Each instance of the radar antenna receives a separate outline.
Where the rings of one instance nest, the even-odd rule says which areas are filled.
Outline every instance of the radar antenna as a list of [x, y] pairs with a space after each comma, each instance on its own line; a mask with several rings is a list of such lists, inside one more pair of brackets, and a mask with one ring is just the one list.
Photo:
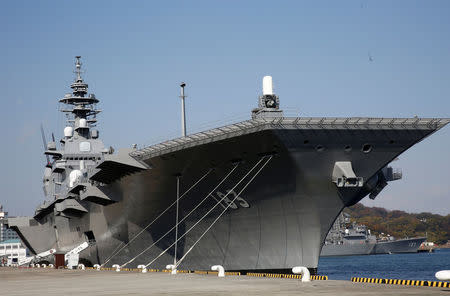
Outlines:
[[77, 56], [75, 57], [76, 59], [76, 64], [75, 62], [76, 67], [75, 71], [73, 72], [77, 74], [77, 78], [76, 79], [77, 81], [82, 80], [81, 75], [82, 71], [81, 70], [81, 66], [82, 64], [80, 60], [81, 56]]
[[[47, 144], [45, 137], [44, 129], [42, 123], [41, 123], [40, 127], [41, 133], [44, 149], [45, 152], [47, 149], [46, 144], [47, 146], [46, 142]], [[47, 162], [46, 166], [48, 167], [51, 167], [51, 163], [50, 160], [49, 155], [46, 154], [46, 156], [45, 154]]]

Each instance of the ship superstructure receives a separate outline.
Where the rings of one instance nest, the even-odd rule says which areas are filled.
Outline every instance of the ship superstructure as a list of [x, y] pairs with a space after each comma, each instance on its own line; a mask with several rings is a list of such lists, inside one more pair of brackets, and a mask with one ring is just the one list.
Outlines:
[[401, 174], [389, 167], [389, 163], [405, 150], [447, 124], [449, 119], [393, 118], [321, 118], [285, 117], [280, 107], [280, 99], [273, 93], [272, 78], [268, 76], [263, 79], [263, 93], [260, 97], [258, 108], [252, 111], [252, 119], [185, 136], [140, 149], [134, 147], [117, 151], [105, 148], [93, 126], [95, 121], [97, 99], [92, 95], [87, 95], [87, 86], [81, 78], [79, 57], [77, 57], [75, 82], [71, 85], [73, 92], [59, 101], [70, 107], [62, 110], [71, 115], [70, 125], [66, 127], [60, 150], [51, 142], [45, 154], [53, 156], [53, 161], [46, 166], [44, 177], [47, 200], [36, 211], [35, 216], [11, 219], [9, 223], [20, 235], [32, 252], [37, 253], [54, 248], [60, 252], [66, 252], [88, 241], [90, 246], [80, 251], [79, 256], [84, 264], [119, 265], [126, 267], [143, 264], [152, 268], [163, 268], [172, 261], [181, 269], [207, 269], [216, 264], [224, 265], [225, 269], [245, 271], [254, 270], [289, 270], [294, 266], [306, 266], [315, 273], [321, 248], [334, 221], [344, 207], [353, 205], [367, 195], [373, 198], [391, 181], [401, 178]]

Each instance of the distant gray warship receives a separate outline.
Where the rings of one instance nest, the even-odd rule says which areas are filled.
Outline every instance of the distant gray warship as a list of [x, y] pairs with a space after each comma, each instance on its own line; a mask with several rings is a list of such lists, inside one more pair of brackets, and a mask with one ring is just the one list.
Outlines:
[[407, 253], [417, 253], [422, 243], [426, 241], [427, 237], [417, 237], [409, 238], [397, 239], [391, 236], [386, 240], [379, 240], [378, 239], [372, 254], [384, 254]]
[[350, 223], [350, 217], [345, 213], [341, 213], [328, 233], [321, 251], [320, 257], [337, 256], [364, 255], [374, 254], [373, 253], [376, 243], [376, 237], [370, 234], [370, 232], [365, 225], [359, 225], [355, 223]]
[[396, 239], [391, 236], [384, 237], [383, 239], [379, 239], [374, 235], [372, 235], [369, 229], [364, 225], [358, 224], [354, 222], [350, 224], [350, 219], [349, 215], [345, 213], [341, 213], [334, 223], [327, 236], [320, 255], [321, 257], [336, 256], [368, 255], [381, 254], [406, 253], [413, 253], [417, 252], [420, 246], [426, 239], [426, 237], [420, 237], [400, 239]]
[[397, 178], [388, 164], [405, 150], [446, 125], [450, 119], [394, 118], [325, 118], [285, 117], [279, 107], [279, 98], [273, 93], [271, 76], [263, 78], [263, 93], [259, 98], [259, 106], [252, 111], [251, 119], [170, 140], [142, 149], [132, 148], [115, 151], [105, 147], [95, 128], [98, 98], [88, 92], [88, 85], [82, 80], [80, 58], [77, 56], [75, 81], [70, 85], [73, 91], [58, 101], [66, 106], [61, 111], [70, 116], [58, 146], [54, 141], [48, 143], [45, 154], [53, 159], [45, 166], [43, 182], [46, 199], [37, 209], [33, 217], [9, 218], [9, 224], [20, 236], [32, 253], [39, 253], [54, 249], [58, 252], [67, 252], [87, 242], [89, 246], [78, 253], [83, 264], [120, 265], [130, 268], [143, 263], [150, 268], [163, 268], [174, 260], [179, 269], [208, 269], [215, 264], [221, 264], [228, 270], [286, 271], [295, 266], [306, 266], [315, 274], [321, 249], [328, 231], [343, 208], [354, 204], [367, 195], [373, 198], [392, 180]]

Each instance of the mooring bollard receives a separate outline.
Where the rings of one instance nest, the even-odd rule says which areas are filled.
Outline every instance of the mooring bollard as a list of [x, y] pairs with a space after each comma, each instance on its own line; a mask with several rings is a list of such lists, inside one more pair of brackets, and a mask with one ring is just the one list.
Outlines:
[[96, 269], [96, 270], [100, 270], [101, 268], [102, 267], [98, 264], [96, 264], [92, 267]]
[[171, 273], [172, 275], [177, 274], [177, 270], [175, 265], [171, 264], [167, 265], [166, 264], [166, 269], [171, 270]]
[[78, 264], [77, 268], [80, 270], [85, 270], [85, 265], [83, 264]]
[[111, 268], [115, 268], [116, 272], [120, 272], [121, 268], [120, 265], [116, 264], [115, 264], [111, 266], [113, 267]]
[[450, 281], [450, 270], [444, 270], [436, 272], [435, 276], [438, 280], [445, 281]]
[[211, 267], [211, 270], [216, 271], [218, 271], [218, 277], [225, 277], [225, 272], [223, 266], [219, 265], [215, 265]]
[[301, 281], [304, 282], [310, 282], [310, 273], [308, 269], [306, 267], [302, 266], [292, 267], [292, 272], [295, 274], [301, 274]]
[[147, 269], [145, 265], [138, 265], [137, 268], [142, 270], [140, 271], [143, 273], [147, 273]]

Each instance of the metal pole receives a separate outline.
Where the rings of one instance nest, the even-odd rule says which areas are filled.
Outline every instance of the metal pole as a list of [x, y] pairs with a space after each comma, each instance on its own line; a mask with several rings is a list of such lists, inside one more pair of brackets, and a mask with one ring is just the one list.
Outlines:
[[181, 89], [181, 96], [180, 96], [182, 104], [181, 105], [181, 113], [182, 117], [181, 118], [182, 132], [182, 136], [185, 137], [186, 135], [186, 125], [185, 108], [185, 101], [184, 88], [186, 85], [183, 81], [180, 85]]
[[177, 247], [178, 233], [178, 229], [179, 211], [179, 186], [180, 176], [177, 176], [177, 187], [176, 206], [176, 218], [175, 237], [175, 244], [174, 263], [174, 269], [176, 269], [177, 263]]

